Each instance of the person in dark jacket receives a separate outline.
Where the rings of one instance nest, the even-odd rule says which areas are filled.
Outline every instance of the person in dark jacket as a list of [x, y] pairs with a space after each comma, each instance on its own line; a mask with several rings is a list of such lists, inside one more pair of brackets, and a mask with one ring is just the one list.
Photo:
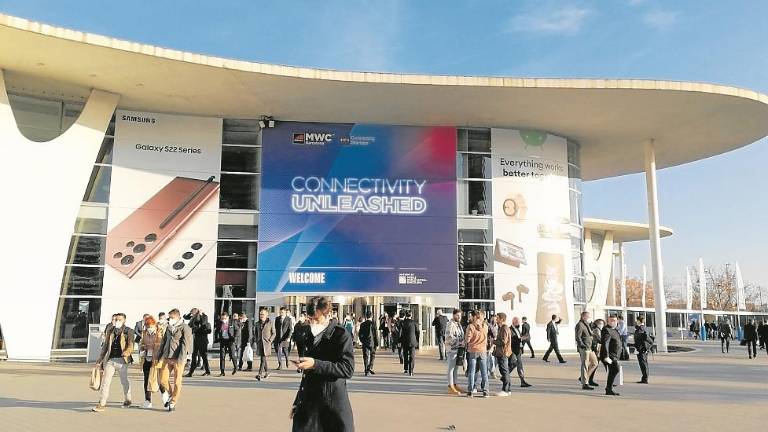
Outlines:
[[304, 328], [309, 326], [307, 319], [306, 313], [301, 313], [298, 318], [296, 323], [294, 326], [292, 336], [293, 341], [297, 349], [299, 357], [303, 356], [305, 349], [304, 345], [302, 345], [303, 341], [299, 336], [301, 335], [301, 332]]
[[757, 330], [759, 342], [759, 349], [765, 349], [768, 342], [768, 325], [763, 319], [757, 327]]
[[724, 319], [718, 326], [718, 334], [721, 341], [721, 349], [722, 353], [728, 353], [730, 349], [730, 341], [733, 337], [731, 324], [729, 320]]
[[210, 370], [207, 356], [208, 342], [208, 336], [211, 332], [211, 327], [206, 314], [202, 312], [197, 308], [193, 308], [188, 314], [184, 315], [184, 319], [189, 320], [188, 324], [192, 331], [194, 340], [193, 347], [192, 358], [189, 371], [186, 376], [191, 377], [196, 368], [199, 366], [198, 361], [202, 361], [202, 365], [205, 371], [202, 376], [210, 375]]
[[[241, 331], [240, 342], [240, 349], [239, 354], [238, 369], [242, 370], [243, 365], [244, 361], [243, 358], [245, 354], [246, 349], [250, 344], [251, 337], [252, 331], [252, 327], [251, 323], [248, 319], [247, 313], [243, 312], [240, 316], [240, 327]], [[252, 360], [246, 359], [246, 371], [252, 371]]]
[[592, 349], [592, 332], [589, 326], [590, 314], [588, 311], [583, 311], [581, 316], [575, 327], [575, 340], [580, 359], [580, 381], [583, 390], [593, 390], [592, 386], [588, 385], [587, 378], [592, 374], [593, 369], [597, 368], [597, 360]]
[[415, 360], [415, 351], [419, 345], [419, 332], [417, 323], [412, 320], [411, 311], [405, 311], [405, 317], [401, 325], [400, 343], [402, 347], [404, 366], [404, 373], [412, 376], [414, 372]]
[[259, 320], [253, 324], [251, 336], [251, 344], [254, 354], [254, 359], [257, 355], [260, 361], [259, 372], [255, 379], [260, 380], [269, 378], [268, 365], [268, 357], [271, 351], [271, 346], [275, 336], [275, 331], [273, 326], [268, 317], [268, 311], [262, 308], [259, 312]]
[[643, 316], [637, 316], [634, 335], [634, 345], [637, 356], [638, 363], [641, 371], [642, 377], [638, 384], [648, 384], [648, 353], [652, 346], [652, 342], [646, 330]]
[[619, 360], [622, 349], [622, 341], [619, 333], [617, 329], [617, 320], [616, 316], [610, 316], [607, 322], [607, 326], [602, 330], [601, 341], [602, 348], [601, 350], [600, 359], [608, 368], [608, 376], [605, 391], [605, 395], [619, 396], [619, 393], [613, 391], [613, 385], [616, 377], [620, 371]]
[[510, 376], [514, 369], [516, 369], [522, 388], [531, 387], [532, 385], [526, 382], [523, 361], [523, 351], [522, 351], [524, 344], [530, 340], [530, 332], [527, 336], [522, 333], [522, 326], [517, 316], [512, 319], [512, 325], [510, 326], [511, 336], [511, 345], [512, 353], [509, 357], [508, 362], [508, 369]]
[[448, 318], [442, 314], [442, 310], [438, 309], [435, 317], [432, 323], [435, 333], [435, 340], [439, 350], [439, 360], [445, 360], [446, 356], [445, 351], [445, 332], [447, 328], [448, 322]]
[[749, 359], [756, 358], [757, 354], [757, 340], [758, 336], [757, 332], [757, 328], [754, 320], [750, 320], [743, 326], [744, 335], [744, 339], [746, 343], [748, 350]]
[[284, 359], [286, 368], [288, 368], [288, 359], [290, 351], [291, 338], [293, 331], [293, 325], [291, 319], [287, 315], [287, 308], [281, 306], [278, 317], [275, 320], [275, 331], [276, 335], [273, 342], [278, 364], [277, 369], [278, 370], [282, 369], [281, 356], [282, 355]]
[[400, 310], [397, 316], [393, 320], [392, 328], [391, 332], [392, 346], [392, 351], [393, 353], [397, 350], [399, 360], [402, 365], [404, 362], [402, 347], [400, 342], [401, 336], [401, 328], [405, 315], [405, 310]]
[[530, 330], [530, 325], [527, 321], [527, 317], [522, 317], [521, 334], [523, 338], [523, 344], [521, 347], [521, 354], [524, 354], [524, 351], [526, 344], [529, 348], [531, 353], [530, 358], [535, 358], [535, 354], [532, 347], [531, 343]]
[[[596, 358], [600, 358], [601, 346], [602, 331], [605, 326], [605, 321], [602, 319], [596, 319], [592, 324], [591, 328], [592, 334], [592, 344], [591, 348]], [[589, 377], [588, 385], [595, 387], [599, 387], [599, 384], [594, 381], [594, 377], [596, 372], [598, 368], [594, 367]]]
[[358, 331], [358, 338], [362, 346], [364, 367], [365, 369], [365, 376], [374, 375], [373, 367], [375, 359], [376, 351], [379, 345], [378, 332], [376, 323], [372, 318], [372, 311], [365, 311], [365, 318]]
[[382, 345], [385, 349], [389, 347], [389, 329], [388, 327], [389, 317], [387, 313], [385, 313], [380, 317], [379, 324], [379, 330], [381, 333], [381, 339]]
[[229, 317], [227, 312], [223, 312], [220, 316], [220, 320], [214, 333], [214, 343], [219, 342], [220, 376], [225, 376], [225, 366], [227, 353], [233, 364], [232, 376], [237, 372], [237, 363], [232, 349], [235, 339], [236, 328], [234, 323], [230, 322]]
[[302, 327], [296, 337], [306, 349], [304, 354], [295, 365], [303, 373], [301, 383], [292, 407], [291, 414], [293, 421], [292, 432], [355, 432], [352, 408], [349, 400], [346, 381], [354, 375], [353, 339], [340, 325], [330, 323], [328, 317], [331, 307], [330, 299], [323, 296], [310, 298], [307, 304], [307, 312], [310, 324]]
[[240, 321], [240, 317], [238, 313], [233, 313], [233, 314], [230, 320], [231, 325], [234, 327], [234, 336], [232, 342], [232, 350], [235, 361], [235, 369], [238, 370], [239, 368], [241, 355], [242, 333], [242, 329], [243, 325]]
[[557, 315], [553, 314], [550, 321], [546, 327], [547, 339], [550, 343], [549, 347], [545, 353], [543, 357], [543, 362], [549, 362], [548, 358], [550, 354], [554, 351], [560, 363], [566, 363], [566, 360], [564, 360], [559, 350], [558, 340], [559, 332], [558, 326], [561, 321]]

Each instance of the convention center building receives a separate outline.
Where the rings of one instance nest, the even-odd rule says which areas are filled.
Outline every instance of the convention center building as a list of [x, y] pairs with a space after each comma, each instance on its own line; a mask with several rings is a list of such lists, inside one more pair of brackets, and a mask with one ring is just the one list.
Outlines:
[[[330, 295], [338, 315], [395, 314], [406, 308], [421, 325], [423, 345], [434, 344], [431, 322], [438, 310], [475, 309], [529, 318], [535, 348], [546, 345], [545, 327], [553, 315], [560, 317], [561, 349], [574, 349], [573, 326], [583, 309], [602, 315], [608, 308], [610, 271], [599, 259], [620, 241], [650, 240], [652, 260], [648, 270], [656, 298], [663, 298], [661, 237], [673, 234], [659, 224], [656, 170], [711, 157], [752, 143], [768, 135], [768, 96], [749, 90], [712, 84], [628, 79], [551, 79], [428, 75], [336, 71], [246, 62], [151, 46], [0, 15], [0, 169], [6, 182], [2, 222], [4, 247], [0, 248], [0, 346], [8, 359], [37, 360], [85, 358], [92, 329], [122, 311], [133, 324], [146, 313], [198, 307], [214, 320], [222, 311], [252, 314], [262, 307], [303, 312], [308, 295]], [[644, 171], [647, 189], [648, 225], [582, 217], [582, 182]], [[664, 303], [656, 302], [654, 326], [666, 330]], [[666, 331], [660, 331], [659, 348], [666, 349]]]

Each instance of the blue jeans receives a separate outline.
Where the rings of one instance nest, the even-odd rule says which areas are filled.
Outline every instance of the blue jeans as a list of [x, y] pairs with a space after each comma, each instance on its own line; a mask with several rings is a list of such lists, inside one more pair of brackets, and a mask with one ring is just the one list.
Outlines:
[[469, 373], [468, 380], [468, 392], [472, 392], [475, 388], [475, 382], [478, 362], [481, 376], [481, 391], [487, 391], [488, 375], [487, 354], [484, 352], [480, 352], [476, 353], [468, 353], [468, 369]]

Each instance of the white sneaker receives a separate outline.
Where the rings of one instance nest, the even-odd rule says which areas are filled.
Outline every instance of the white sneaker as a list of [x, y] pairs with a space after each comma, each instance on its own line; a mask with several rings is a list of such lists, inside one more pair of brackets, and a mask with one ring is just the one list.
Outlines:
[[146, 401], [146, 399], [143, 403], [142, 408], [145, 409], [151, 409], [152, 407], [152, 403], [150, 401]]
[[510, 393], [503, 391], [499, 391], [499, 392], [495, 394], [498, 397], [506, 397], [510, 396]]
[[170, 399], [170, 395], [166, 392], [162, 392], [161, 394], [162, 396], [163, 404], [166, 405]]
[[168, 407], [168, 411], [171, 412], [175, 411], [175, 405], [174, 403], [170, 403]]

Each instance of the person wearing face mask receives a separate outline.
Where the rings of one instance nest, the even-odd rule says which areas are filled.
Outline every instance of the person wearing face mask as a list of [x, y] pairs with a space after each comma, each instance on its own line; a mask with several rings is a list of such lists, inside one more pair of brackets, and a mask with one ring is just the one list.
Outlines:
[[[605, 321], [601, 319], [596, 319], [592, 324], [592, 344], [591, 349], [597, 359], [600, 357], [601, 345], [602, 331], [605, 325]], [[594, 381], [594, 377], [596, 372], [598, 368], [594, 367], [589, 377], [588, 385], [592, 387], [599, 387], [599, 384]]]
[[118, 371], [125, 398], [122, 407], [126, 408], [131, 406], [131, 388], [128, 376], [128, 367], [132, 362], [132, 356], [134, 340], [133, 330], [125, 326], [126, 314], [118, 313], [113, 316], [111, 324], [105, 329], [105, 340], [102, 346], [101, 352], [96, 364], [103, 369], [103, 373], [101, 385], [99, 402], [92, 410], [96, 412], [101, 412], [105, 409], [113, 376]]
[[[182, 385], [183, 373], [185, 362], [187, 357], [192, 350], [193, 342], [192, 329], [181, 319], [181, 315], [178, 309], [174, 309], [169, 312], [169, 320], [167, 328], [164, 334], [159, 348], [158, 363], [157, 367], [161, 368], [160, 379], [160, 385], [164, 388], [170, 390], [170, 398], [165, 404], [169, 412], [174, 411], [179, 398]], [[174, 377], [172, 384], [169, 382], [172, 374]]]
[[157, 324], [158, 330], [164, 332], [167, 326], [168, 322], [165, 312], [159, 312], [158, 315]]
[[330, 298], [321, 296], [308, 299], [307, 313], [310, 324], [301, 328], [296, 336], [297, 342], [304, 346], [304, 355], [294, 362], [298, 369], [303, 372], [301, 383], [292, 407], [290, 416], [293, 420], [292, 432], [354, 432], [354, 423], [353, 414], [347, 391], [347, 380], [353, 376], [355, 361], [352, 336], [336, 323], [330, 323], [328, 318], [331, 308]]
[[225, 366], [227, 353], [233, 364], [232, 376], [237, 372], [237, 364], [232, 348], [233, 342], [235, 338], [235, 326], [229, 322], [229, 316], [227, 312], [223, 312], [220, 316], [220, 321], [214, 333], [214, 341], [219, 343], [220, 376], [225, 376]]
[[619, 394], [613, 391], [614, 380], [620, 371], [619, 359], [622, 352], [622, 342], [620, 334], [617, 328], [617, 319], [615, 315], [608, 318], [607, 326], [602, 330], [601, 343], [602, 347], [601, 352], [601, 360], [608, 368], [608, 375], [605, 393], [606, 395], [619, 396]]
[[147, 409], [152, 409], [152, 392], [160, 391], [164, 403], [170, 399], [165, 387], [159, 384], [158, 375], [157, 360], [159, 356], [160, 344], [164, 334], [164, 329], [160, 330], [154, 317], [148, 316], [144, 321], [142, 326], [144, 330], [139, 343], [141, 365], [144, 376], [144, 380], [145, 400], [142, 408]]
[[[250, 322], [249, 322], [247, 314], [245, 312], [240, 315], [241, 331], [241, 338], [239, 356], [238, 365], [238, 369], [242, 371], [243, 364], [244, 362], [243, 357], [246, 356], [247, 346], [248, 348], [250, 344], [250, 340], [252, 332], [252, 327]], [[250, 361], [247, 357], [246, 360], [246, 371], [252, 371], [252, 363], [253, 365], [252, 356]]]

